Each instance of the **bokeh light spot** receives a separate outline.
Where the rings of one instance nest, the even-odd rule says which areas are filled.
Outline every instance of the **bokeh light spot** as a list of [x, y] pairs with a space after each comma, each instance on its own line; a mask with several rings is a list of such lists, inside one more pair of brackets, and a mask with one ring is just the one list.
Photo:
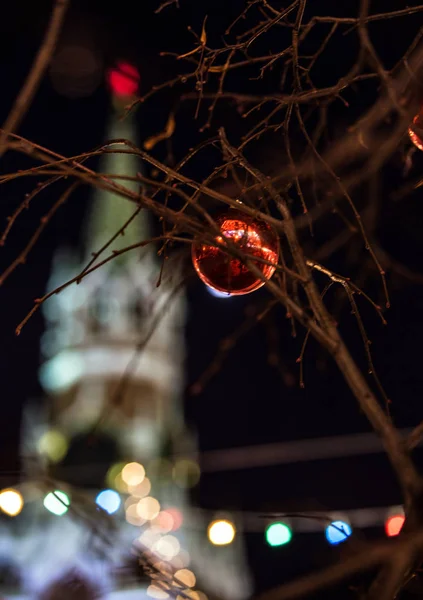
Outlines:
[[175, 572], [174, 575], [177, 580], [185, 586], [189, 588], [191, 588], [195, 586], [196, 582], [196, 578], [194, 574], [191, 570], [187, 569], [180, 569]]
[[183, 522], [183, 515], [181, 511], [177, 508], [176, 507], [172, 507], [170, 508], [166, 508], [166, 512], [171, 515], [171, 516], [173, 520], [173, 524], [172, 531], [176, 531], [182, 526]]
[[152, 520], [151, 525], [158, 528], [163, 533], [167, 533], [173, 530], [174, 522], [172, 515], [167, 511], [162, 511]]
[[180, 549], [180, 543], [178, 539], [174, 536], [170, 535], [166, 535], [162, 537], [154, 544], [153, 551], [157, 553], [159, 556], [165, 560], [172, 560], [178, 553]]
[[169, 594], [168, 592], [157, 585], [151, 584], [147, 589], [147, 595], [158, 600], [169, 598]]
[[105, 478], [107, 485], [111, 488], [113, 488], [122, 493], [125, 493], [127, 490], [127, 486], [123, 480], [121, 475], [122, 471], [126, 463], [120, 462], [112, 465], [108, 470]]
[[208, 537], [211, 543], [215, 545], [227, 545], [231, 543], [234, 539], [236, 531], [233, 523], [228, 520], [220, 519], [221, 520], [216, 520], [211, 523], [208, 528]]
[[135, 486], [141, 484], [145, 477], [145, 471], [144, 467], [140, 464], [136, 462], [132, 462], [127, 464], [123, 467], [121, 475], [124, 482], [129, 486]]
[[271, 546], [280, 546], [289, 543], [292, 537], [292, 532], [289, 526], [282, 522], [278, 522], [270, 524], [267, 528], [265, 535], [267, 543]]
[[22, 494], [18, 491], [12, 488], [3, 490], [0, 494], [0, 508], [3, 512], [9, 516], [15, 516], [19, 514], [23, 508], [24, 502]]
[[68, 449], [68, 442], [64, 434], [57, 430], [51, 429], [43, 434], [38, 441], [38, 449], [39, 453], [46, 456], [51, 462], [56, 463], [62, 460], [66, 454]]
[[190, 488], [196, 486], [200, 478], [201, 471], [199, 465], [195, 461], [186, 459], [181, 459], [176, 462], [173, 468], [173, 472], [172, 473], [173, 479], [178, 486], [182, 488]]
[[96, 504], [108, 513], [111, 514], [115, 513], [119, 508], [121, 504], [121, 499], [119, 494], [114, 490], [109, 489], [101, 491], [97, 496], [96, 499]]
[[159, 514], [160, 510], [160, 504], [157, 499], [150, 496], [141, 499], [137, 504], [137, 512], [140, 517], [146, 520], [153, 520]]
[[47, 510], [53, 514], [60, 516], [66, 513], [70, 504], [70, 500], [68, 495], [65, 492], [58, 490], [53, 491], [55, 492], [51, 492], [46, 495], [43, 502], [44, 506]]
[[165, 481], [170, 479], [172, 474], [172, 463], [168, 460], [162, 458], [158, 458], [150, 461], [147, 466], [147, 470], [150, 476], [153, 480], [157, 479], [161, 481]]
[[182, 548], [181, 548], [177, 556], [174, 557], [171, 562], [172, 566], [177, 570], [181, 569], [186, 568], [190, 565], [191, 559], [191, 558], [188, 552]]
[[129, 485], [128, 488], [129, 493], [133, 496], [140, 499], [146, 496], [150, 493], [151, 487], [151, 483], [149, 478], [145, 477], [142, 482], [136, 485]]
[[336, 545], [345, 541], [352, 534], [352, 530], [351, 526], [347, 523], [340, 520], [337, 520], [328, 525], [325, 532], [326, 538], [328, 542], [332, 545]]
[[399, 535], [400, 532], [404, 524], [405, 520], [404, 515], [393, 515], [386, 521], [385, 526], [385, 531], [387, 536], [391, 537]]
[[126, 507], [125, 514], [126, 521], [130, 524], [134, 526], [140, 527], [145, 524], [146, 520], [139, 516], [137, 509], [137, 502], [127, 505]]

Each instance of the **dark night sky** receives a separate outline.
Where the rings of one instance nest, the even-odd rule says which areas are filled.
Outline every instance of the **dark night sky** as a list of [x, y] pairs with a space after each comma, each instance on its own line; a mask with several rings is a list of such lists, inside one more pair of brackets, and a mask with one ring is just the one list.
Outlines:
[[[370, 429], [338, 373], [314, 342], [310, 342], [305, 361], [306, 389], [298, 387], [298, 357], [304, 333], [293, 339], [284, 312], [275, 309], [268, 321], [254, 327], [229, 354], [221, 371], [198, 397], [185, 396], [187, 417], [199, 431], [199, 442], [202, 450], [366, 431]], [[256, 510], [280, 510], [311, 506], [337, 509], [398, 503], [398, 492], [385, 457], [295, 465], [204, 476], [195, 498], [208, 508], [232, 508]], [[17, 339], [13, 329], [44, 289], [53, 251], [61, 243], [76, 244], [90, 193], [86, 188], [56, 215], [24, 267], [20, 267], [0, 290], [0, 366], [2, 423], [0, 465], [2, 480], [11, 485], [19, 468], [18, 435], [22, 406], [25, 399], [42, 394], [37, 379], [39, 337], [43, 327], [41, 315], [36, 315]], [[99, 22], [99, 42], [106, 66], [121, 56], [135, 62], [140, 69], [142, 93], [174, 73], [174, 62], [158, 57], [158, 50], [188, 51], [193, 39], [185, 27], [189, 23], [199, 32], [205, 14], [209, 15], [208, 28], [222, 33], [244, 2], [181, 0], [181, 11], [170, 8], [153, 18], [154, 2], [110, 2], [110, 9], [101, 2], [74, 2], [68, 22]], [[423, 287], [408, 281], [389, 278], [393, 287], [387, 327], [382, 327], [369, 309], [361, 304], [380, 376], [392, 401], [392, 413], [399, 426], [413, 426], [423, 418], [421, 400], [423, 387], [420, 342], [423, 336]], [[68, 100], [55, 92], [47, 76], [19, 133], [68, 156], [94, 147], [103, 140], [108, 110], [107, 90], [103, 84], [87, 99]], [[252, 306], [256, 309], [266, 302], [267, 292], [226, 300], [216, 299], [193, 277], [188, 289], [190, 306], [187, 330], [188, 358], [187, 365], [188, 383], [193, 383], [215, 354], [220, 339], [235, 330]], [[3, 121], [32, 60], [46, 22], [50, 2], [17, 2], [5, 9], [10, 13], [0, 23], [0, 114]], [[423, 272], [422, 192], [398, 203], [389, 200], [389, 191], [402, 183], [401, 149], [381, 177], [381, 196], [387, 200], [381, 212], [380, 240], [392, 255], [417, 272]], [[285, 576], [319, 564], [316, 559], [304, 558], [304, 539], [300, 536], [288, 548], [270, 551], [256, 533], [248, 537], [249, 552], [261, 589], [281, 581], [280, 562], [284, 562]], [[24, 245], [39, 218], [54, 199], [57, 189], [46, 193], [22, 218], [0, 255], [0, 269], [4, 269]], [[168, 111], [180, 90], [174, 89], [147, 103], [136, 113], [140, 139], [157, 132], [166, 122]], [[378, 49], [388, 64], [395, 59], [393, 45], [386, 44], [386, 39], [395, 39], [397, 51], [408, 43], [422, 23], [420, 15], [398, 25], [386, 22], [375, 32]], [[321, 85], [326, 85], [329, 66], [331, 78], [345, 69], [345, 61], [353, 60], [356, 46], [352, 35], [350, 40], [336, 39], [316, 77]], [[188, 148], [200, 140], [190, 105], [181, 109], [174, 141], [175, 156], [180, 159]], [[337, 105], [330, 117], [342, 128], [370, 102], [375, 91], [369, 86], [362, 95], [350, 93], [350, 109]], [[30, 181], [0, 187], [0, 226], [29, 189]], [[361, 341], [346, 303], [338, 320], [358, 362], [365, 368]], [[223, 107], [216, 112], [215, 126], [223, 123], [236, 139], [243, 123]], [[342, 274], [351, 268], [353, 277], [359, 274], [364, 255], [350, 267], [345, 252], [330, 258], [329, 265]], [[333, 12], [335, 3], [340, 14], [356, 14], [357, 2], [319, 2], [320, 15]], [[269, 330], [279, 336], [273, 341], [281, 356], [285, 377], [269, 363]], [[22, 168], [26, 161], [9, 154], [1, 164], [2, 173]], [[307, 541], [316, 550], [322, 563], [336, 552], [314, 538]], [[263, 84], [240, 79], [239, 85], [267, 91], [277, 84], [277, 73]], [[213, 156], [195, 166], [195, 178], [205, 177], [213, 166]], [[380, 282], [375, 275], [365, 288], [379, 300]], [[371, 12], [375, 12], [396, 2], [373, 2]], [[415, 157], [414, 176], [423, 165], [422, 157]], [[157, 147], [156, 157], [163, 158], [163, 148]]]

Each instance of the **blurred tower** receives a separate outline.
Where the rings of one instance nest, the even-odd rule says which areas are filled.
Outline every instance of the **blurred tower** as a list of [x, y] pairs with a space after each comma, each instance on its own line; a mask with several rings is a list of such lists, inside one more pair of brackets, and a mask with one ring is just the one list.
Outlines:
[[[43, 387], [54, 396], [51, 419], [67, 438], [79, 438], [93, 428], [114, 441], [116, 454], [122, 457], [142, 459], [147, 462], [158, 455], [166, 432], [174, 432], [182, 426], [180, 403], [182, 389], [184, 305], [182, 294], [172, 298], [172, 291], [178, 282], [178, 274], [173, 271], [173, 282], [165, 275], [161, 285], [157, 287], [160, 268], [154, 247], [150, 244], [145, 247], [124, 252], [83, 278], [78, 285], [72, 285], [46, 303], [44, 313], [48, 324], [42, 340], [42, 350], [45, 360], [40, 375]], [[94, 262], [94, 267], [112, 253], [149, 239], [151, 235], [147, 214], [125, 198], [102, 190], [96, 190], [83, 233], [84, 240], [82, 254], [63, 250], [56, 255], [48, 289], [53, 289], [82, 270], [99, 250], [112, 239], [107, 248]], [[101, 173], [135, 177], [143, 169], [140, 161], [131, 154], [110, 154], [104, 156], [100, 165]], [[112, 116], [107, 139], [134, 139], [134, 128], [130, 118], [121, 121]], [[116, 180], [136, 192], [141, 186], [133, 181]], [[114, 151], [128, 151], [130, 147], [121, 144], [109, 147]], [[114, 235], [130, 220], [120, 236]], [[90, 478], [86, 483], [92, 486], [93, 482]]]
[[[211, 547], [206, 537], [207, 522], [189, 506], [187, 492], [167, 480], [150, 475], [149, 466], [165, 455], [173, 461], [173, 454], [192, 453], [196, 445], [184, 425], [182, 400], [183, 381], [185, 304], [182, 292], [174, 294], [181, 277], [177, 269], [165, 274], [159, 287], [160, 264], [155, 247], [151, 244], [120, 254], [49, 300], [44, 306], [46, 327], [41, 346], [44, 361], [40, 373], [41, 383], [51, 398], [47, 416], [29, 420], [24, 446], [29, 447], [29, 434], [42, 452], [45, 447], [38, 441], [48, 439], [52, 445], [47, 454], [59, 443], [54, 476], [71, 490], [78, 490], [83, 516], [69, 512], [61, 518], [49, 515], [39, 499], [34, 526], [16, 546], [28, 585], [41, 598], [55, 598], [63, 592], [63, 581], [73, 580], [94, 594], [112, 594], [117, 598], [144, 598], [143, 587], [125, 591], [114, 576], [130, 553], [131, 544], [140, 533], [137, 523], [118, 516], [103, 520], [113, 550], [102, 547], [99, 554], [87, 523], [93, 515], [94, 497], [104, 487], [107, 473], [113, 463], [135, 461], [143, 464], [152, 480], [151, 494], [159, 500], [162, 507], [173, 506], [183, 514], [184, 525], [175, 533], [181, 547], [191, 555], [189, 566], [196, 574], [199, 587], [228, 600], [246, 599], [250, 592], [240, 540], [226, 548]], [[61, 249], [55, 257], [48, 288], [53, 289], [79, 274], [92, 259], [94, 266], [111, 254], [150, 238], [151, 234], [147, 213], [125, 198], [97, 188], [83, 230], [83, 246], [80, 251]], [[122, 141], [110, 148], [117, 152], [102, 154], [98, 170], [135, 192], [141, 188], [136, 175], [144, 169], [141, 161], [122, 140], [136, 143], [135, 127], [130, 116], [120, 120], [119, 110], [115, 110], [110, 118], [106, 139]], [[122, 93], [114, 98], [115, 109], [119, 109]], [[118, 72], [117, 87], [124, 84]]]

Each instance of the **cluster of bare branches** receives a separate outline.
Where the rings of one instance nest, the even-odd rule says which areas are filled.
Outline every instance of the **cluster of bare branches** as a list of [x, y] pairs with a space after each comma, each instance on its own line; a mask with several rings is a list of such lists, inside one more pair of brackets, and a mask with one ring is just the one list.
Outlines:
[[[181, 90], [163, 133], [144, 141], [144, 148], [135, 147], [129, 140], [113, 140], [77, 156], [64, 156], [19, 135], [17, 129], [32, 100], [54, 50], [68, 2], [57, 0], [46, 36], [33, 67], [0, 134], [0, 156], [7, 151], [26, 155], [35, 163], [30, 169], [0, 175], [1, 186], [19, 178], [28, 180], [28, 194], [9, 217], [0, 239], [2, 247], [22, 214], [49, 187], [65, 179], [68, 184], [33, 232], [24, 249], [0, 276], [1, 285], [23, 263], [56, 212], [82, 184], [114, 192], [134, 204], [134, 214], [96, 254], [80, 273], [36, 301], [16, 329], [18, 335], [36, 310], [54, 294], [78, 282], [119, 255], [155, 242], [164, 257], [200, 238], [239, 259], [259, 278], [263, 278], [257, 263], [228, 240], [215, 241], [219, 231], [214, 220], [215, 209], [233, 208], [272, 226], [279, 235], [283, 248], [273, 279], [264, 282], [269, 294], [268, 303], [222, 344], [220, 352], [196, 386], [197, 392], [218, 369], [237, 339], [277, 305], [282, 305], [294, 328], [300, 324], [305, 338], [300, 363], [309, 337], [313, 337], [335, 361], [359, 407], [381, 439], [402, 490], [407, 522], [396, 543], [367, 545], [357, 555], [322, 572], [264, 594], [263, 600], [297, 598], [375, 567], [379, 572], [364, 596], [369, 600], [394, 599], [423, 561], [423, 481], [410, 454], [423, 432], [421, 423], [406, 442], [401, 438], [387, 410], [387, 399], [373, 365], [369, 342], [355, 298], [362, 295], [385, 323], [385, 310], [390, 304], [386, 270], [392, 269], [419, 282], [419, 276], [394, 260], [380, 247], [374, 234], [378, 212], [377, 196], [371, 193], [381, 169], [399, 147], [420, 104], [423, 67], [422, 27], [394, 63], [387, 68], [378, 54], [370, 27], [386, 20], [421, 19], [423, 4], [388, 12], [373, 14], [369, 0], [361, 0], [356, 16], [319, 15], [317, 6], [304, 0], [296, 0], [282, 9], [267, 0], [251, 0], [236, 20], [226, 28], [224, 43], [214, 48], [205, 18], [201, 32], [194, 32], [194, 47], [174, 56], [176, 77], [152, 88], [127, 107], [127, 111], [147, 110], [150, 98], [171, 88]], [[373, 299], [349, 277], [332, 272], [323, 262], [334, 252], [351, 243], [364, 249], [369, 270], [379, 278], [385, 305]], [[354, 311], [367, 358], [370, 378], [359, 369], [346, 344], [325, 298], [328, 290], [337, 285]], [[171, 144], [178, 127], [178, 111], [188, 104], [199, 122], [199, 144], [178, 161], [156, 159], [152, 151], [164, 141]], [[355, 38], [357, 47], [356, 58], [333, 83], [320, 87], [316, 73], [333, 39], [341, 33]], [[162, 234], [111, 253], [108, 248], [141, 210], [148, 210], [162, 222]], [[134, 154], [150, 167], [151, 176], [138, 173], [131, 178], [110, 173], [98, 173], [90, 166], [92, 159], [109, 152]], [[335, 103], [348, 103], [348, 93], [370, 80], [376, 96], [338, 135], [331, 119]], [[269, 168], [256, 163], [251, 150], [264, 138], [279, 146], [278, 162]], [[234, 139], [219, 123], [218, 111], [222, 105], [246, 121], [242, 135]], [[200, 181], [189, 175], [191, 162], [212, 148], [217, 165]], [[311, 233], [328, 215], [338, 216], [338, 225], [317, 248]], [[270, 75], [279, 81], [277, 92], [261, 94], [260, 82]], [[234, 73], [247, 72], [245, 91], [239, 91]], [[272, 51], [266, 41], [277, 29], [280, 48]], [[177, 3], [165, 2], [156, 11], [178, 10]], [[140, 183], [140, 192], [132, 192], [126, 185], [130, 179]], [[356, 190], [369, 189], [366, 200], [356, 201]], [[411, 191], [421, 182], [407, 181], [405, 189]]]

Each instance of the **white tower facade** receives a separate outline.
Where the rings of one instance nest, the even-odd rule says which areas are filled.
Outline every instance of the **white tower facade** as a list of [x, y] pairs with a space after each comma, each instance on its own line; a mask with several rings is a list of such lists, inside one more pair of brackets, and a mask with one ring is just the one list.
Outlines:
[[[180, 418], [179, 404], [182, 392], [184, 351], [183, 329], [185, 320], [183, 295], [173, 293], [178, 283], [178, 273], [173, 273], [173, 281], [166, 272], [158, 287], [160, 267], [155, 246], [149, 245], [120, 255], [83, 278], [79, 284], [70, 286], [44, 306], [47, 328], [42, 341], [42, 350], [47, 360], [40, 371], [43, 387], [54, 397], [54, 421], [66, 435], [74, 435], [95, 426], [104, 413], [100, 428], [114, 437], [122, 454], [147, 460], [155, 456], [166, 429], [175, 428]], [[83, 270], [93, 256], [111, 240], [110, 246], [95, 260], [93, 267], [113, 253], [152, 237], [147, 214], [142, 209], [114, 241], [115, 233], [137, 212], [137, 206], [126, 199], [108, 192], [97, 189], [84, 233], [85, 245], [82, 260], [69, 252], [59, 253], [49, 284], [51, 289]], [[135, 177], [142, 168], [140, 161], [132, 154], [105, 154], [99, 168], [105, 174]], [[134, 128], [130, 119], [120, 120], [113, 115], [107, 139], [134, 139]], [[124, 181], [124, 185], [136, 191], [141, 185], [133, 181]], [[120, 144], [109, 148], [116, 151], [129, 149]]]
[[[148, 597], [148, 585], [122, 586], [113, 574], [130, 553], [132, 543], [141, 534], [137, 522], [117, 515], [103, 521], [109, 539], [99, 552], [88, 523], [95, 510], [94, 497], [104, 484], [104, 474], [114, 461], [136, 461], [144, 465], [149, 476], [149, 466], [163, 456], [163, 449], [170, 440], [178, 440], [178, 451], [195, 450], [195, 445], [184, 425], [182, 398], [183, 394], [185, 302], [182, 291], [176, 292], [182, 278], [177, 269], [164, 273], [159, 286], [160, 264], [156, 246], [147, 245], [121, 254], [55, 295], [44, 306], [46, 329], [41, 342], [43, 361], [39, 377], [49, 397], [48, 415], [27, 424], [24, 448], [33, 447], [51, 428], [70, 443], [69, 450], [56, 474], [79, 502], [76, 509], [59, 518], [50, 515], [43, 507], [41, 494], [33, 493], [33, 523], [21, 534], [10, 539], [9, 550], [18, 558], [30, 596], [42, 600], [66, 599], [66, 581], [73, 580], [80, 598], [103, 597], [127, 599]], [[169, 481], [152, 476], [151, 494], [158, 499], [162, 507], [173, 506], [183, 515], [183, 524], [174, 535], [184, 555], [184, 565], [194, 572], [200, 589], [228, 600], [242, 600], [250, 595], [250, 584], [240, 537], [230, 547], [217, 548], [210, 545], [206, 535], [207, 523], [200, 511], [190, 508], [187, 492]], [[147, 213], [126, 199], [102, 190], [95, 190], [92, 205], [85, 221], [83, 236], [85, 243], [82, 251], [61, 250], [55, 258], [48, 288], [52, 290], [78, 275], [94, 257], [96, 265], [113, 253], [152, 237]], [[140, 187], [136, 174], [142, 171], [142, 164], [135, 155], [118, 150], [130, 149], [121, 143], [109, 148], [118, 152], [103, 154], [98, 169], [109, 177], [120, 176], [119, 182], [135, 191]], [[106, 138], [136, 141], [134, 124], [129, 117], [122, 120], [112, 113]], [[149, 541], [152, 553], [161, 534], [144, 519], [142, 543]], [[97, 465], [90, 464], [93, 446], [99, 438], [105, 443], [96, 454]], [[132, 500], [123, 494], [126, 508]], [[120, 236], [115, 235], [130, 220]], [[172, 456], [166, 460], [172, 466]]]

